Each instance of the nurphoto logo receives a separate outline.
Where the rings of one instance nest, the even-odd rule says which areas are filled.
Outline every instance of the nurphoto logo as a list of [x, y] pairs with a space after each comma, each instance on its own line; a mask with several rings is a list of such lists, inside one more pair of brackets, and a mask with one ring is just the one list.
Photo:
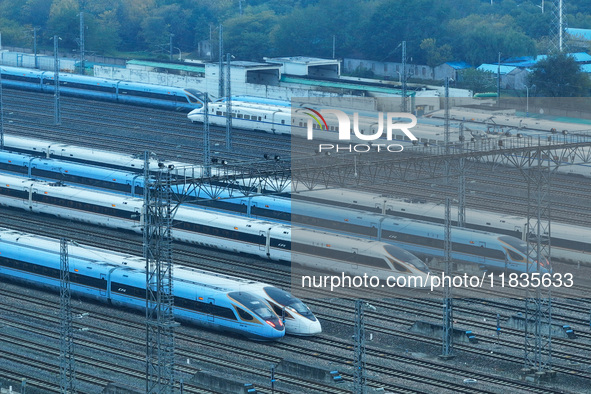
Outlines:
[[[409, 113], [386, 112], [386, 134], [384, 139], [384, 112], [377, 112], [377, 119], [365, 117], [361, 120], [358, 112], [353, 112], [353, 127], [351, 127], [351, 120], [348, 114], [340, 110], [332, 109], [322, 109], [318, 111], [308, 107], [304, 107], [300, 111], [309, 116], [307, 123], [307, 139], [312, 140], [316, 139], [336, 141], [338, 132], [338, 141], [371, 141], [371, 144], [362, 143], [345, 145], [326, 143], [319, 144], [318, 152], [339, 151], [364, 153], [373, 150], [379, 152], [385, 150], [389, 152], [401, 152], [404, 148], [399, 144], [393, 144], [375, 143], [381, 141], [392, 141], [394, 136], [402, 134], [395, 134], [394, 130], [399, 130], [411, 141], [418, 140], [409, 129], [417, 125], [417, 120], [415, 116]], [[324, 115], [333, 115], [337, 120], [336, 124], [332, 122], [330, 127]], [[400, 122], [399, 119], [409, 119], [411, 122]]]

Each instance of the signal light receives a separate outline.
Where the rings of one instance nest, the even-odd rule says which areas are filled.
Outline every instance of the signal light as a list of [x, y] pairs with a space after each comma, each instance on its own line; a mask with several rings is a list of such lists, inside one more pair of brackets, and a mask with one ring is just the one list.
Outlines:
[[273, 160], [278, 161], [282, 158], [278, 155], [265, 154], [263, 155], [264, 159], [269, 160]]
[[228, 163], [226, 159], [213, 158], [212, 157], [211, 162], [215, 164], [227, 165]]
[[273, 321], [268, 320], [265, 322], [274, 328], [277, 326], [272, 322]]

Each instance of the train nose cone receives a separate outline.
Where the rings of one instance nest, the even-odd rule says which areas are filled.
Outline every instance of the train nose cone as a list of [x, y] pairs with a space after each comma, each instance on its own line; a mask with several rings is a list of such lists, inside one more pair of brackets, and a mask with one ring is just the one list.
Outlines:
[[321, 333], [322, 332], [322, 328], [320, 323], [318, 319], [315, 320], [317, 321], [311, 322], [313, 321], [309, 321], [308, 328], [308, 332], [310, 332], [306, 335], [316, 335]]

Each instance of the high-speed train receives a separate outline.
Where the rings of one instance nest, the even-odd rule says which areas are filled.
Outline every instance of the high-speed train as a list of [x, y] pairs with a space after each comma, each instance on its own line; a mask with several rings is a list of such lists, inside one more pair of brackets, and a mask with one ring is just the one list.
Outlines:
[[[515, 129], [522, 130], [524, 129], [544, 131], [554, 133], [563, 133], [564, 130], [568, 133], [591, 131], [591, 125], [587, 124], [568, 123], [546, 119], [542, 119], [535, 117], [521, 117], [514, 114], [498, 112], [478, 112], [458, 108], [449, 110], [450, 119], [456, 121], [460, 120], [469, 123], [480, 123], [492, 126], [500, 126], [509, 129]], [[440, 110], [431, 113], [427, 116], [434, 118], [444, 118], [444, 111]]]
[[[143, 174], [144, 160], [133, 155], [61, 143], [56, 141], [44, 140], [8, 134], [5, 134], [4, 139], [5, 150], [15, 153], [22, 153], [38, 157], [57, 159], [85, 164], [96, 165], [103, 167], [112, 168], [133, 172], [137, 172]], [[172, 165], [176, 167], [186, 167], [190, 164], [174, 161], [161, 160], [160, 162], [167, 166]], [[154, 171], [158, 170], [158, 162], [152, 159], [150, 162], [150, 170]], [[26, 166], [26, 163], [22, 163], [21, 166]]]
[[[5, 135], [5, 144], [6, 150], [0, 152], [0, 169], [28, 175], [78, 183], [117, 190], [133, 194], [141, 194], [143, 185], [144, 160], [133, 155], [83, 147], [51, 141], [41, 140], [10, 135]], [[171, 172], [173, 176], [190, 177], [198, 177], [202, 175], [203, 166], [168, 160], [155, 160], [151, 158], [149, 162], [150, 173], [156, 173], [161, 165], [174, 168]], [[231, 175], [231, 171], [222, 163], [213, 163], [209, 168], [211, 177]], [[280, 181], [272, 183], [268, 182], [259, 186], [264, 190], [271, 190], [277, 193], [290, 187], [285, 182]], [[246, 180], [245, 186], [256, 187], [251, 180]]]
[[[141, 196], [143, 192], [143, 177], [136, 173], [51, 159], [38, 158], [0, 150], [0, 169], [33, 176], [81, 184], [129, 193], [133, 196]], [[442, 206], [421, 204], [378, 196], [373, 194], [342, 189], [300, 191], [295, 197], [339, 206], [376, 212], [438, 223], [443, 223]], [[215, 188], [215, 197], [206, 189], [192, 189], [193, 202], [200, 205], [239, 213], [247, 217], [262, 217], [287, 221], [291, 220], [291, 199], [278, 196], [252, 194], [247, 196], [234, 188]], [[577, 263], [591, 264], [591, 246], [589, 230], [582, 227], [553, 222], [551, 239], [553, 259]], [[475, 210], [467, 210], [467, 218], [466, 227], [525, 239], [525, 218], [509, 215], [504, 215]], [[182, 184], [177, 191], [183, 193]], [[286, 189], [281, 189], [287, 193], [289, 189], [288, 184]]]
[[[443, 224], [444, 208], [441, 204], [428, 203], [425, 199], [397, 199], [365, 192], [342, 189], [331, 190], [318, 190], [299, 192], [296, 197], [306, 201], [322, 203], [340, 207], [344, 212], [351, 210], [362, 210], [400, 217]], [[552, 259], [574, 263], [582, 263], [591, 266], [591, 230], [585, 227], [552, 221], [550, 238]], [[508, 235], [524, 240], [526, 239], [527, 218], [514, 215], [507, 215], [473, 209], [466, 209], [465, 228]], [[264, 214], [275, 205], [269, 196], [262, 200], [257, 200], [257, 214], [272, 217]], [[457, 207], [452, 206], [452, 218], [457, 218]], [[277, 205], [285, 209], [286, 204], [282, 201]], [[236, 200], [226, 199], [226, 203]], [[285, 199], [274, 197], [280, 200]]]
[[[31, 178], [52, 179], [61, 182], [69, 182], [128, 193], [133, 196], [142, 195], [144, 183], [143, 172], [137, 172], [110, 167], [106, 167], [92, 161], [70, 161], [62, 159], [48, 158], [29, 154], [0, 150], [0, 170], [26, 175]], [[222, 165], [210, 167], [210, 173], [213, 177], [204, 189], [211, 190], [210, 184], [221, 186], [217, 197], [226, 198], [221, 191], [232, 190], [239, 194], [238, 190], [269, 191], [280, 193], [289, 191], [290, 182], [286, 179], [279, 179], [275, 181], [268, 180], [261, 182], [254, 179], [236, 180], [231, 182], [216, 180], [216, 176], [230, 175], [233, 173]], [[163, 165], [173, 165], [171, 176], [176, 179], [187, 179], [187, 177], [198, 177], [202, 175], [202, 166], [191, 166], [183, 167], [183, 163], [164, 161]], [[192, 195], [198, 198], [204, 198], [205, 190], [197, 190], [184, 184], [175, 187], [181, 194]], [[155, 173], [156, 163], [152, 160], [150, 164], [151, 172]], [[143, 160], [141, 164], [137, 163], [143, 167]]]
[[[27, 159], [21, 155], [8, 152], [0, 152], [0, 168], [20, 169], [30, 177], [31, 175], [84, 184], [139, 195], [143, 192], [143, 178], [137, 174], [111, 169], [39, 158]], [[237, 212], [248, 217], [262, 217], [287, 221], [291, 220], [292, 203], [290, 199], [276, 196], [254, 195], [245, 196], [237, 190], [218, 188], [215, 199], [205, 191], [196, 189], [192, 191], [195, 202], [200, 205]], [[386, 199], [367, 193], [354, 192], [342, 190], [321, 190], [297, 193], [297, 197], [302, 197], [322, 203], [329, 201], [334, 205], [351, 208], [382, 212], [404, 217], [442, 223], [442, 208], [425, 210], [421, 207], [414, 206], [415, 214], [411, 214], [412, 206], [393, 208], [404, 203], [393, 199]], [[587, 263], [591, 256], [591, 247], [586, 229], [559, 223], [553, 223], [552, 245], [553, 249], [552, 258], [566, 261]], [[476, 211], [468, 213], [466, 227], [500, 234], [504, 234], [524, 239], [525, 234], [522, 230], [526, 219]], [[331, 214], [338, 217], [338, 210], [333, 210]], [[385, 212], [381, 207], [386, 205]]]
[[[287, 331], [281, 319], [265, 299], [259, 295], [261, 291], [279, 296], [274, 298], [292, 298], [289, 294], [271, 286], [242, 279], [227, 277], [183, 266], [173, 266], [174, 305], [173, 312], [176, 318], [194, 324], [212, 329], [232, 332], [257, 340], [274, 340], [282, 338]], [[145, 260], [139, 257], [88, 247], [69, 245], [68, 252], [71, 291], [75, 294], [118, 306], [146, 310], [146, 283]], [[60, 241], [58, 240], [6, 229], [0, 229], [0, 276], [8, 280], [53, 289], [60, 289]], [[295, 317], [299, 322], [294, 326], [295, 332], [312, 335], [321, 331], [317, 320], [301, 302], [294, 301], [298, 308], [305, 311], [306, 317], [295, 312], [296, 308], [286, 305], [287, 312], [285, 316]]]
[[[286, 261], [320, 270], [353, 275], [367, 274], [383, 278], [414, 275], [426, 278], [429, 272], [427, 266], [414, 256], [389, 244], [346, 235], [305, 228], [297, 228], [284, 224], [254, 219], [182, 205], [177, 208], [173, 223], [173, 239], [237, 253], [245, 253], [277, 261]], [[72, 220], [138, 232], [142, 232], [143, 217], [143, 199], [55, 183], [31, 180], [26, 178], [0, 174], [0, 205], [57, 216]]]
[[[203, 94], [193, 89], [187, 89], [165, 86], [86, 76], [59, 72], [60, 94], [92, 99], [104, 100], [122, 103], [171, 109], [189, 111], [202, 106]], [[22, 68], [2, 66], [0, 70], [2, 74], [2, 83], [4, 87], [24, 90], [44, 92], [53, 94], [55, 89], [54, 72]]]
[[[241, 101], [232, 101], [232, 127], [275, 134], [284, 134], [309, 139], [309, 132], [314, 135], [314, 139], [333, 141], [338, 140], [339, 122], [335, 116], [327, 116], [328, 120], [305, 108], [293, 108], [284, 104], [276, 104], [263, 102]], [[211, 125], [220, 126], [226, 126], [226, 105], [224, 101], [218, 101], [208, 105], [208, 118]], [[385, 133], [387, 121], [378, 122], [377, 113], [375, 118], [361, 117], [357, 123], [359, 133], [367, 136], [376, 134], [380, 125]], [[204, 123], [204, 107], [191, 111], [187, 116], [190, 121]], [[416, 118], [411, 114], [405, 114], [396, 118], [403, 118], [397, 122], [411, 128], [416, 124]], [[400, 130], [396, 128], [391, 140], [396, 141], [403, 141], [410, 144], [411, 138]], [[351, 139], [358, 142], [362, 140], [353, 133]], [[308, 120], [315, 120], [309, 129]], [[351, 132], [353, 132], [354, 121], [351, 125]], [[430, 131], [422, 130], [426, 134]]]

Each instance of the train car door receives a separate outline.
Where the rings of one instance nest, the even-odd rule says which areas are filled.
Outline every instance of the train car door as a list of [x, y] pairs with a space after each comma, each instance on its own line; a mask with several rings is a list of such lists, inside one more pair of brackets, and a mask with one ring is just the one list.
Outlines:
[[36, 189], [32, 188], [32, 184], [29, 192], [29, 198], [28, 205], [29, 209], [32, 209], [32, 207], [37, 206], [37, 201], [36, 203], [35, 197], [38, 193], [38, 189]]
[[259, 250], [265, 250], [266, 242], [266, 232], [262, 230], [259, 230]]
[[101, 283], [101, 287], [99, 290], [100, 295], [102, 296], [106, 296], [107, 285], [107, 281], [106, 274], [102, 273], [100, 275]]
[[214, 316], [213, 311], [215, 304], [215, 299], [213, 298], [208, 298], [208, 302], [207, 317], [208, 322], [214, 322]]
[[358, 268], [359, 255], [358, 248], [352, 248], [351, 265], [353, 270], [358, 270], [359, 266]]
[[486, 252], [486, 243], [484, 242], [479, 241], [479, 245], [480, 249], [478, 256], [478, 263], [482, 265], [484, 265], [486, 262], [486, 256], [485, 258]]

